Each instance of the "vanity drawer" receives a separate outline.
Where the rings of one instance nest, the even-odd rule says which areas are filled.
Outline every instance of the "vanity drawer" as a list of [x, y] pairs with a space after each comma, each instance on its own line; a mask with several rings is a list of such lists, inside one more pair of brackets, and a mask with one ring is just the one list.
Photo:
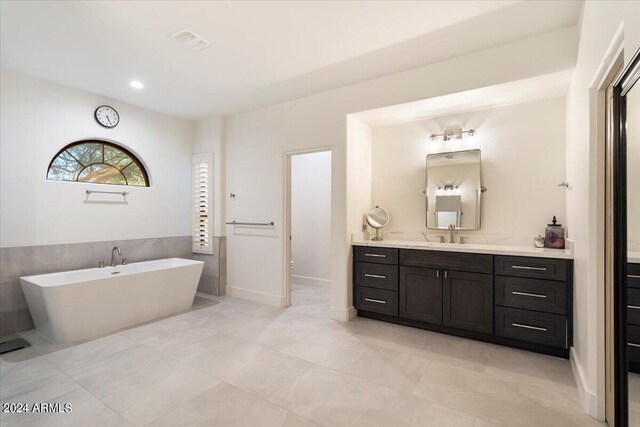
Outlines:
[[393, 265], [356, 262], [355, 284], [357, 285], [370, 287], [398, 291], [398, 279], [399, 275], [398, 270], [398, 266]]
[[554, 281], [548, 281], [536, 279], [496, 276], [495, 279], [495, 301], [496, 305], [560, 314], [566, 314], [566, 298], [567, 288], [566, 283]]
[[466, 272], [472, 272], [493, 274], [493, 255], [465, 253], [424, 250], [400, 249], [400, 265], [407, 266], [432, 268], [442, 270], [448, 270]]
[[629, 325], [627, 328], [627, 349], [629, 363], [630, 362], [640, 363], [640, 326]]
[[495, 256], [495, 274], [500, 275], [520, 277], [563, 281], [567, 281], [567, 261], [558, 259], [522, 257], [501, 256]]
[[636, 288], [640, 289], [640, 264], [633, 264], [629, 263], [627, 266], [627, 283], [629, 288]]
[[640, 289], [634, 288], [628, 288], [627, 301], [627, 323], [631, 325], [636, 325], [640, 326]]
[[556, 347], [567, 348], [567, 320], [565, 316], [511, 308], [499, 307], [495, 307], [495, 335], [513, 339], [546, 345]]
[[355, 261], [373, 263], [398, 265], [398, 248], [371, 247], [367, 246], [354, 246], [354, 255]]
[[393, 291], [383, 290], [379, 289], [356, 286], [354, 294], [354, 304], [357, 309], [394, 316], [398, 316], [398, 293]]

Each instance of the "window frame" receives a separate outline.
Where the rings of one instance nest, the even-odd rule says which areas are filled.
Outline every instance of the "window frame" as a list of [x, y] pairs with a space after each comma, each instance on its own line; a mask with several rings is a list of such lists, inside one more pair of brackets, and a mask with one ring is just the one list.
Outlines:
[[[150, 187], [150, 182], [148, 173], [142, 161], [136, 155], [126, 148], [118, 144], [108, 141], [92, 139], [73, 142], [65, 146], [54, 155], [49, 163], [46, 174], [45, 179], [49, 181], [60, 182], [71, 182], [87, 184], [114, 185], [133, 187]], [[81, 181], [77, 178], [74, 180], [56, 180], [47, 178], [55, 160], [66, 151], [76, 146], [86, 144], [102, 144], [102, 161], [85, 165], [73, 155], [69, 153], [83, 168], [78, 172], [78, 178], [85, 169], [93, 165], [98, 165], [103, 164], [118, 169], [114, 165], [104, 162], [105, 146], [108, 146], [122, 152], [131, 158], [132, 162], [118, 171], [122, 174], [126, 184], [117, 184], [102, 182], [93, 182]], [[128, 184], [128, 180], [122, 171], [132, 164], [135, 164], [140, 169], [146, 185], [136, 185]]]
[[[209, 152], [192, 155], [192, 224], [192, 252], [200, 254], [213, 254], [213, 189], [213, 152]], [[197, 188], [206, 188], [206, 205], [205, 216], [199, 205], [202, 203], [201, 191]], [[199, 183], [202, 179], [199, 171], [202, 169], [202, 164], [206, 164], [206, 185], [202, 187]], [[197, 237], [203, 235], [201, 234], [206, 233], [207, 244], [198, 243]], [[201, 223], [203, 215], [206, 219], [206, 224]]]

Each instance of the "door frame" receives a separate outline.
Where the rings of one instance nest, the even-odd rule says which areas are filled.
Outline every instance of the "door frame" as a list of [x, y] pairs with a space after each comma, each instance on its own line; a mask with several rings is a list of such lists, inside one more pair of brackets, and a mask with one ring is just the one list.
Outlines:
[[640, 78], [640, 48], [638, 48], [629, 62], [615, 82], [613, 89], [613, 123], [615, 127], [613, 134], [613, 204], [614, 208], [613, 243], [614, 252], [613, 257], [615, 319], [615, 372], [616, 376], [615, 393], [615, 426], [628, 427], [628, 399], [627, 316], [627, 288], [626, 284], [627, 272], [627, 240], [626, 159], [626, 101], [624, 97]]
[[[284, 152], [284, 196], [283, 217], [284, 221], [283, 268], [284, 276], [282, 306], [285, 308], [291, 306], [291, 161], [293, 156], [323, 152], [331, 152], [331, 167], [333, 170], [333, 151], [331, 146], [320, 147], [305, 149], [289, 151]], [[333, 225], [333, 210], [331, 216], [331, 222]], [[335, 273], [331, 271], [331, 278]], [[333, 179], [333, 173], [331, 175]]]
[[616, 425], [616, 368], [618, 364], [616, 360], [616, 325], [614, 261], [614, 233], [615, 216], [614, 194], [615, 189], [614, 176], [614, 131], [615, 127], [614, 118], [613, 86], [624, 68], [624, 50], [622, 44], [622, 38], [618, 38], [614, 55], [609, 55], [609, 61], [598, 86], [597, 100], [598, 108], [598, 158], [602, 158], [604, 164], [598, 169], [604, 173], [603, 179], [598, 179], [598, 188], [603, 188], [602, 195], [599, 199], [603, 206], [597, 210], [601, 216], [597, 223], [602, 227], [602, 231], [598, 233], [599, 241], [603, 242], [597, 250], [603, 256], [598, 258], [598, 265], [602, 266], [604, 317], [604, 330], [602, 336], [604, 340], [602, 359], [604, 363], [604, 418], [612, 426]]
[[613, 333], [615, 329], [613, 325], [612, 280], [608, 280], [608, 275], [611, 269], [611, 261], [607, 257], [607, 247], [606, 240], [610, 235], [608, 214], [612, 213], [612, 205], [608, 199], [610, 191], [607, 187], [607, 174], [611, 168], [608, 160], [607, 109], [607, 91], [621, 71], [624, 64], [624, 26], [620, 25], [612, 38], [588, 87], [590, 110], [589, 115], [590, 163], [595, 167], [591, 183], [595, 190], [593, 219], [588, 227], [595, 233], [595, 245], [591, 253], [595, 259], [594, 274], [596, 279], [595, 302], [596, 354], [597, 366], [596, 385], [595, 390], [588, 390], [585, 380], [576, 360], [574, 350], [571, 351], [572, 365], [585, 410], [590, 416], [600, 419], [609, 419], [614, 426], [614, 382], [613, 365], [614, 367]]

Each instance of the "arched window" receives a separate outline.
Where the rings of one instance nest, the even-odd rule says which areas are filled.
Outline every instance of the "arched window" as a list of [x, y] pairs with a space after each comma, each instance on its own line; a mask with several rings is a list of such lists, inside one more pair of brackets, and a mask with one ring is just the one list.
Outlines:
[[69, 181], [136, 186], [149, 186], [148, 174], [140, 161], [130, 152], [124, 148], [115, 144], [103, 141], [93, 140], [86, 140], [70, 144], [60, 150], [50, 163], [47, 174], [47, 179], [57, 181]]

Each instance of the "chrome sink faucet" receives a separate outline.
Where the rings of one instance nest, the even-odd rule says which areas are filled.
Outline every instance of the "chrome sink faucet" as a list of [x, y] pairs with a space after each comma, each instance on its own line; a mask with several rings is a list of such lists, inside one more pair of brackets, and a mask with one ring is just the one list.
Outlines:
[[119, 256], [122, 256], [122, 252], [120, 248], [116, 246], [112, 248], [111, 265], [113, 267], [114, 267], [118, 264], [116, 264], [115, 253], [117, 252]]
[[450, 232], [450, 236], [449, 243], [453, 244], [455, 241], [454, 234], [456, 226], [454, 224], [450, 224], [448, 228]]

